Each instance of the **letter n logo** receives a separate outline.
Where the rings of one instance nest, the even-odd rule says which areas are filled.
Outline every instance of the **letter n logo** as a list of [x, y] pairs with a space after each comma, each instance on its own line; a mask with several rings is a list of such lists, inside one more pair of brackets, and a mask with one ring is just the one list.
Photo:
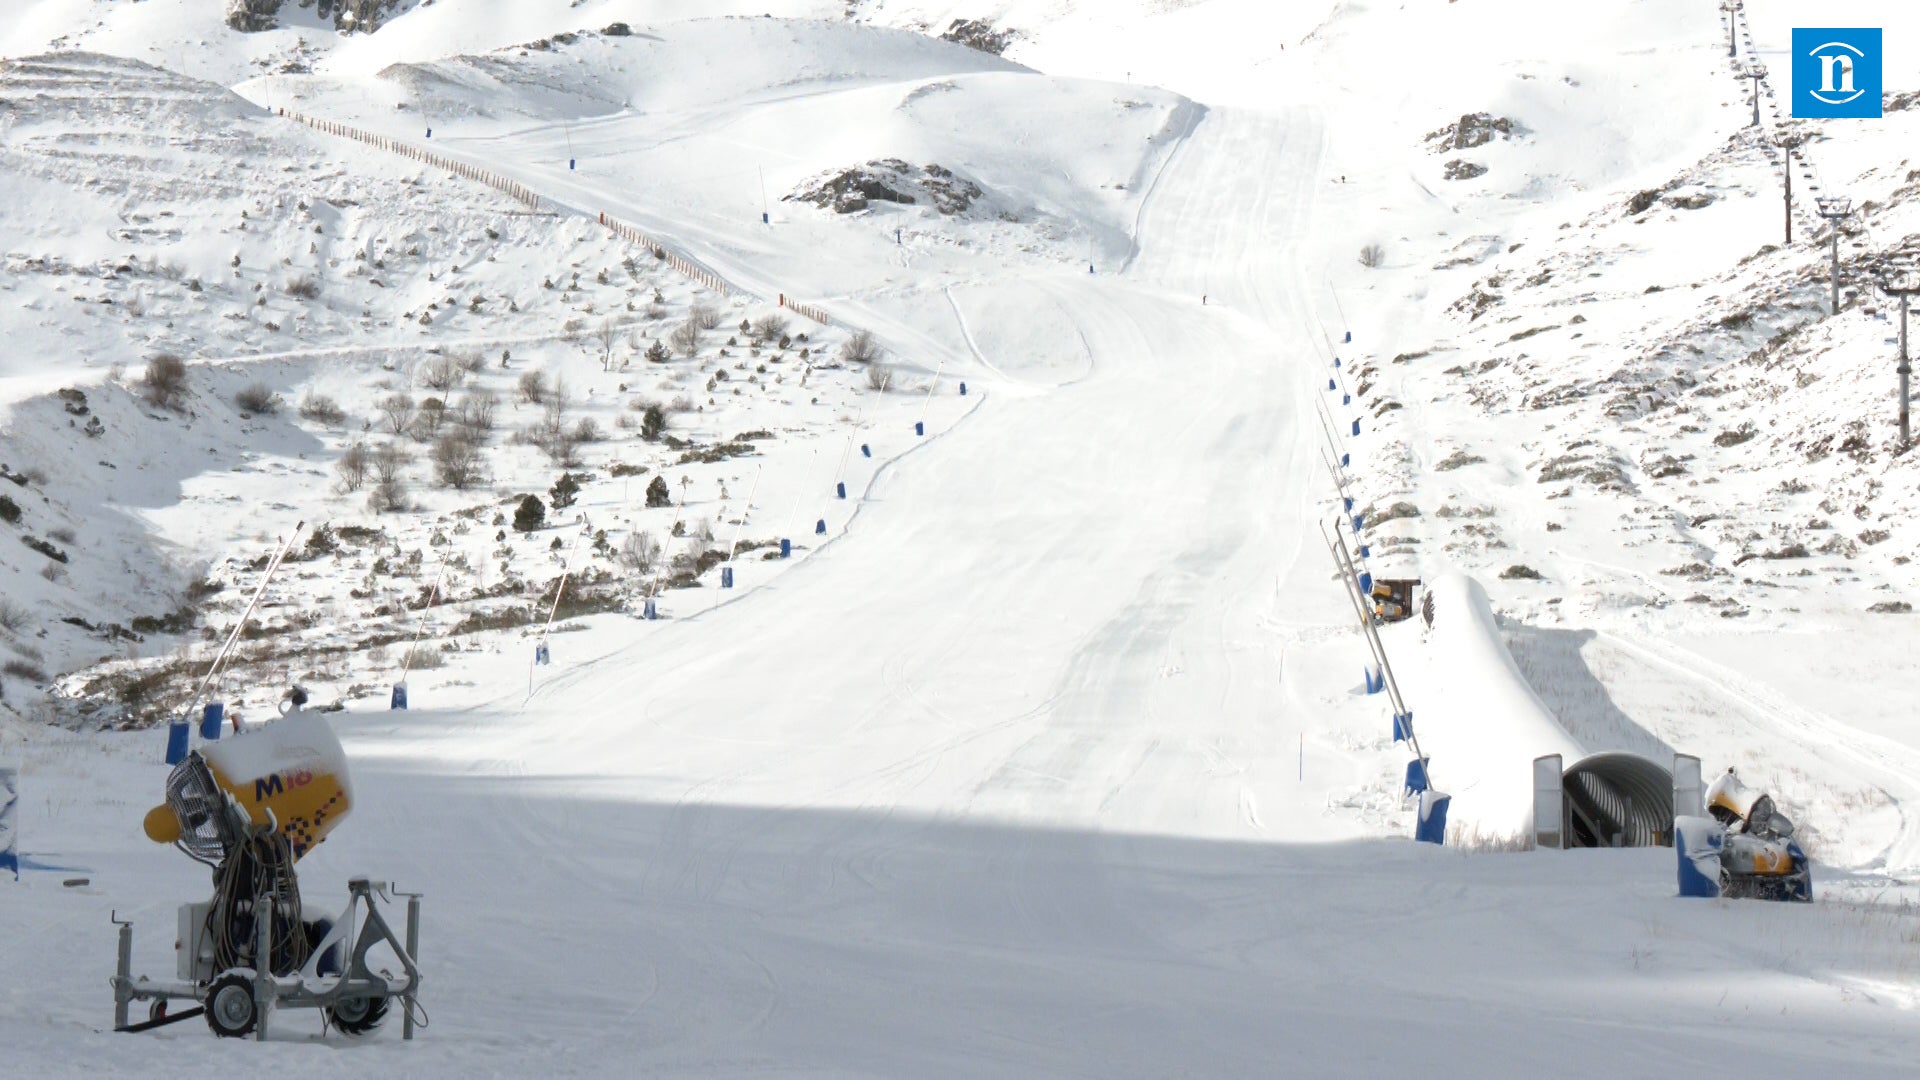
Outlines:
[[1883, 66], [1883, 31], [1878, 28], [1795, 28], [1793, 32], [1792, 93], [1792, 116], [1799, 118], [1879, 118], [1882, 114]]

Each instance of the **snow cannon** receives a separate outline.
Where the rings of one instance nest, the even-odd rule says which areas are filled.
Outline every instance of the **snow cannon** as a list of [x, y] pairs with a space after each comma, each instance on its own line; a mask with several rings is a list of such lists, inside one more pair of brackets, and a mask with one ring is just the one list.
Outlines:
[[[226, 741], [205, 744], [175, 768], [166, 785], [167, 802], [149, 812], [144, 823], [146, 834], [158, 843], [180, 843], [192, 856], [217, 860], [227, 857], [243, 831], [276, 828], [286, 836], [295, 862], [323, 840], [350, 811], [354, 800], [344, 749], [324, 716], [296, 709], [272, 723], [243, 732]], [[225, 811], [228, 805], [245, 815], [245, 825], [238, 825]]]
[[[176, 943], [177, 981], [161, 981], [131, 974], [132, 924], [114, 919], [119, 929], [118, 967], [113, 981], [116, 1031], [139, 1032], [203, 1015], [216, 1036], [265, 1038], [268, 1020], [280, 1007], [320, 1010], [325, 1028], [353, 1037], [373, 1032], [396, 999], [404, 1004], [404, 1038], [412, 1039], [417, 1015], [419, 894], [396, 894], [408, 897], [404, 939], [388, 924], [378, 901], [393, 902], [386, 884], [363, 877], [349, 879], [347, 907], [334, 918], [305, 918], [295, 863], [330, 834], [352, 809], [353, 795], [344, 749], [324, 715], [305, 711], [306, 693], [296, 686], [283, 700], [280, 718], [188, 753], [167, 777], [164, 803], [145, 815], [146, 835], [212, 868], [212, 899], [179, 906]], [[128, 1024], [133, 1001], [151, 1002], [146, 1022]], [[200, 1006], [169, 1014], [169, 1003], [185, 1000]]]
[[1805, 853], [1792, 838], [1794, 824], [1776, 810], [1771, 796], [1745, 786], [1731, 767], [1708, 788], [1706, 800], [1709, 817], [1680, 817], [1675, 822], [1680, 894], [1686, 896], [1745, 898], [1805, 902], [1813, 900], [1809, 864]]

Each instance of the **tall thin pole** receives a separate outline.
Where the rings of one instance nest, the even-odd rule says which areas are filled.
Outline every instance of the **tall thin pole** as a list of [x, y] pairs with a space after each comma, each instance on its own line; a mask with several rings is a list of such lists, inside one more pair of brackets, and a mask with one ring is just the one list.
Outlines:
[[[1793, 144], [1783, 142], [1785, 169], [1785, 204], [1784, 209], [1785, 233], [1785, 244], [1789, 247], [1792, 243], [1793, 224], [1792, 217], [1792, 190]], [[1756, 102], [1758, 88], [1756, 83]]]
[[1909, 408], [1909, 379], [1911, 371], [1908, 346], [1908, 320], [1911, 291], [1903, 289], [1900, 293], [1901, 307], [1901, 319], [1899, 344], [1900, 354], [1897, 370], [1899, 381], [1899, 429], [1900, 445], [1903, 451], [1910, 445]]

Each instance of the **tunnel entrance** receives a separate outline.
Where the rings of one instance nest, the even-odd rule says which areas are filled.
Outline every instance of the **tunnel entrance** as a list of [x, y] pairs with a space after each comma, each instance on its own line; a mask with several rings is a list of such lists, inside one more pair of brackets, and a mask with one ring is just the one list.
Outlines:
[[1591, 755], [1562, 770], [1560, 755], [1548, 755], [1535, 761], [1535, 846], [1564, 848], [1672, 846], [1676, 806], [1687, 807], [1682, 813], [1698, 813], [1700, 779], [1698, 759], [1681, 754], [1671, 769], [1639, 755], [1619, 751]]

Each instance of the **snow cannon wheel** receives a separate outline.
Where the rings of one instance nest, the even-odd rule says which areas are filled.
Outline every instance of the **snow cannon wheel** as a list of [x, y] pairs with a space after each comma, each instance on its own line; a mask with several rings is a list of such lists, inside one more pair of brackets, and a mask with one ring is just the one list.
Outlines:
[[256, 1024], [257, 1018], [252, 979], [245, 975], [231, 973], [222, 976], [213, 983], [206, 997], [205, 1014], [209, 1027], [215, 1035], [224, 1038], [240, 1038], [251, 1034]]
[[383, 1020], [388, 1010], [390, 998], [384, 996], [347, 998], [327, 1009], [328, 1020], [334, 1028], [349, 1036], [359, 1036], [372, 1032]]

